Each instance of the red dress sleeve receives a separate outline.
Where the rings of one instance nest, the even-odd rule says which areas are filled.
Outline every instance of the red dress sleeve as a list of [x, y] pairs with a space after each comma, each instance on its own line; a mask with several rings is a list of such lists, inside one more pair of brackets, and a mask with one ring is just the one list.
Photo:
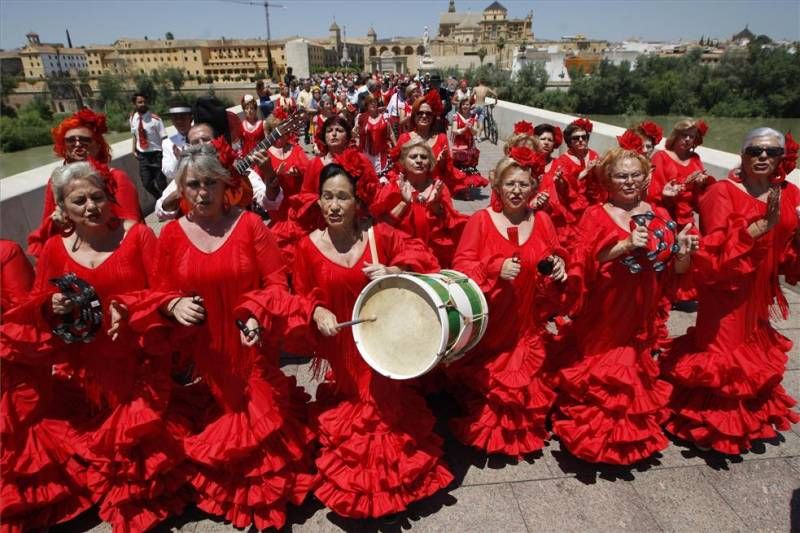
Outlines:
[[735, 288], [738, 280], [755, 272], [768, 251], [768, 246], [761, 244], [749, 234], [748, 227], [752, 221], [738, 213], [729, 188], [736, 186], [724, 181], [711, 186], [702, 197], [699, 205], [702, 237], [700, 250], [693, 256], [692, 265], [699, 282], [710, 285], [720, 285]]
[[131, 178], [123, 171], [119, 169], [111, 169], [111, 172], [115, 188], [114, 194], [116, 202], [114, 209], [115, 214], [120, 218], [137, 221], [142, 221], [143, 219], [138, 196], [138, 192]]
[[0, 239], [0, 313], [9, 309], [27, 297], [33, 284], [34, 278], [33, 268], [19, 245], [10, 240]]
[[487, 232], [493, 229], [487, 225], [492, 223], [490, 216], [485, 210], [480, 210], [471, 216], [466, 224], [453, 259], [453, 268], [463, 273], [475, 281], [484, 293], [491, 293], [495, 288], [498, 282], [503, 263], [507, 258], [500, 254], [490, 253], [489, 248], [485, 246]]
[[43, 247], [51, 235], [55, 234], [54, 223], [51, 216], [55, 208], [55, 202], [52, 191], [51, 180], [48, 180], [45, 190], [43, 211], [39, 227], [32, 231], [28, 236], [28, 246], [27, 251], [28, 255], [38, 258], [42, 252]]
[[379, 261], [388, 266], [396, 266], [408, 271], [420, 273], [439, 272], [440, 266], [436, 258], [422, 241], [397, 230], [386, 224], [375, 224], [376, 245]]
[[319, 183], [320, 173], [323, 167], [322, 161], [322, 157], [315, 157], [309, 164], [303, 176], [303, 183], [301, 188], [301, 192], [319, 195]]

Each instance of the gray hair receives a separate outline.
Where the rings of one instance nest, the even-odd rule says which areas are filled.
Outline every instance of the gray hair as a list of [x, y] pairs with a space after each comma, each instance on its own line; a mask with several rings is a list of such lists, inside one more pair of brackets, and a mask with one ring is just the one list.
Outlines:
[[232, 179], [228, 170], [224, 168], [217, 158], [217, 153], [215, 147], [209, 144], [187, 145], [182, 153], [176, 170], [174, 179], [179, 189], [184, 187], [188, 172], [190, 168], [195, 171], [205, 176], [209, 176], [221, 180], [228, 185], [232, 185]]
[[785, 149], [785, 136], [780, 132], [772, 128], [766, 127], [759, 127], [749, 131], [745, 136], [742, 145], [741, 151], [743, 152], [751, 143], [755, 139], [763, 137], [773, 137], [777, 139], [781, 147]]
[[56, 205], [56, 210], [52, 213], [51, 218], [61, 224], [67, 220], [62, 208], [64, 204], [66, 190], [70, 184], [76, 181], [85, 180], [102, 189], [109, 199], [114, 200], [109, 193], [107, 185], [101, 174], [88, 162], [82, 161], [72, 163], [56, 168], [51, 175], [51, 187]]

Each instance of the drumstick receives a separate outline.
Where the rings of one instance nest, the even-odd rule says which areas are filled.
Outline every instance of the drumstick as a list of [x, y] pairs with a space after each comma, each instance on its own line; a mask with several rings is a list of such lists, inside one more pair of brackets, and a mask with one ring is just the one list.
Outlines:
[[377, 320], [377, 317], [369, 317], [367, 318], [362, 318], [354, 320], [339, 323], [335, 326], [338, 328], [348, 327], [366, 322], [373, 322]]

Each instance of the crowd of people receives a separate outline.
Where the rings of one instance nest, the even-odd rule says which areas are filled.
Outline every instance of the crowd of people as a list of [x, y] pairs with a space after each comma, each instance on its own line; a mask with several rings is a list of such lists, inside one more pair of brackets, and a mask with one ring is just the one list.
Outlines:
[[[647, 120], [624, 132], [617, 147], [601, 155], [590, 148], [593, 123], [582, 117], [564, 127], [517, 121], [502, 158], [487, 178], [477, 172], [480, 108], [491, 89], [457, 84], [451, 92], [437, 79], [331, 76], [296, 83], [290, 72], [274, 98], [263, 84], [241, 100], [244, 118], [215, 120], [199, 104], [176, 103], [169, 111], [178, 132], [168, 139], [151, 139], [161, 120], [148, 114], [145, 97], [137, 94], [130, 124], [146, 190], [159, 198], [155, 213], [166, 223], [158, 237], [144, 223], [132, 179], [111, 167], [104, 116], [84, 108], [52, 130], [57, 154], [65, 160], [47, 183], [42, 224], [30, 237], [27, 253], [37, 261], [34, 270], [18, 244], [0, 240], [2, 284], [0, 357], [2, 361], [2, 528], [22, 532], [64, 522], [93, 507], [117, 531], [147, 531], [191, 504], [238, 527], [282, 528], [289, 505], [299, 505], [312, 494], [336, 515], [352, 518], [389, 517], [454, 483], [426, 393], [448, 394], [458, 409], [448, 422], [453, 438], [487, 454], [523, 458], [556, 437], [572, 455], [592, 463], [634, 465], [669, 446], [669, 435], [703, 449], [736, 456], [800, 420], [781, 383], [791, 342], [775, 330], [769, 319], [789, 313], [778, 279], [800, 280], [800, 190], [785, 178], [796, 165], [798, 146], [790, 136], [769, 128], [752, 129], [742, 141], [741, 164], [727, 176], [710, 177], [696, 151], [709, 127], [699, 120], [678, 121], [661, 151], [662, 129]], [[370, 281], [392, 274], [436, 272], [452, 268], [475, 281], [489, 304], [486, 335], [464, 357], [421, 378], [395, 381], [378, 373], [361, 358], [348, 322], [359, 294]], [[314, 400], [279, 368], [279, 355], [309, 356], [319, 385]], [[678, 338], [669, 338], [666, 325], [672, 305], [697, 301], [697, 325]], [[453, 198], [488, 185], [492, 193], [488, 206], [467, 217], [455, 208]]]

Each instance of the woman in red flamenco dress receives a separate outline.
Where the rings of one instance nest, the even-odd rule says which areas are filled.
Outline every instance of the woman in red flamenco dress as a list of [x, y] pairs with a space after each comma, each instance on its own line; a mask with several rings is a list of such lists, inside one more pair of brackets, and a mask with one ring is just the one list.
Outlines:
[[338, 515], [354, 518], [380, 517], [404, 511], [411, 503], [427, 497], [448, 486], [454, 478], [442, 460], [442, 440], [432, 431], [435, 421], [422, 396], [407, 382], [388, 379], [373, 371], [358, 354], [351, 331], [337, 327], [337, 323], [350, 319], [357, 296], [372, 278], [402, 271], [432, 272], [439, 268], [435, 259], [420, 242], [383, 224], [371, 225], [357, 216], [357, 203], [362, 211], [377, 187], [377, 180], [365, 177], [364, 168], [351, 160], [342, 166], [334, 164], [323, 169], [319, 203], [326, 228], [315, 230], [298, 244], [294, 271], [296, 292], [315, 298], [321, 303], [314, 311], [315, 355], [329, 364], [328, 381], [320, 385], [317, 392], [316, 417], [321, 448], [316, 461], [320, 479], [314, 495]]
[[248, 155], [264, 137], [264, 121], [258, 118], [258, 102], [251, 94], [245, 94], [241, 100], [241, 106], [244, 113], [244, 118], [241, 122], [241, 128], [239, 133], [239, 137], [241, 141], [241, 155]]
[[[544, 162], [541, 155], [527, 148], [513, 148], [510, 155], [498, 163], [494, 175], [492, 206], [479, 211], [470, 218], [460, 242], [452, 266], [478, 283], [486, 296], [490, 311], [489, 327], [480, 343], [466, 356], [456, 361], [446, 369], [453, 393], [466, 415], [451, 420], [451, 427], [458, 440], [488, 453], [519, 457], [542, 448], [549, 435], [546, 420], [556, 395], [542, 378], [545, 350], [546, 322], [553, 313], [562, 292], [553, 286], [566, 279], [564, 252], [559, 245], [555, 230], [547, 214], [530, 208], [529, 203], [536, 191], [537, 179], [532, 176], [540, 173]], [[536, 266], [544, 261], [553, 271], [543, 275]]]
[[599, 183], [598, 177], [593, 170], [599, 159], [598, 153], [589, 148], [589, 141], [593, 126], [592, 122], [584, 118], [579, 118], [568, 125], [564, 130], [563, 134], [568, 150], [556, 159], [554, 172], [562, 179], [555, 179], [555, 188], [560, 203], [570, 214], [575, 221], [579, 221], [585, 209], [590, 205], [602, 203], [605, 199], [605, 191]]
[[454, 167], [465, 174], [467, 187], [476, 189], [485, 187], [489, 184], [489, 180], [480, 175], [477, 169], [480, 155], [480, 151], [476, 145], [475, 140], [479, 126], [476, 116], [470, 113], [470, 99], [467, 97], [457, 102], [457, 111], [454, 115], [451, 124], [452, 156]]
[[371, 95], [367, 95], [364, 99], [364, 104], [365, 111], [358, 115], [356, 122], [357, 126], [358, 149], [369, 158], [377, 175], [381, 175], [388, 169], [389, 161], [389, 153], [395, 142], [394, 133], [388, 121], [379, 110], [375, 98]]
[[[103, 136], [107, 131], [105, 114], [93, 112], [89, 109], [83, 109], [66, 118], [51, 131], [54, 144], [54, 152], [63, 159], [64, 164], [87, 160], [98, 163], [100, 167], [108, 164], [111, 159], [111, 150]], [[120, 218], [141, 221], [142, 217], [137, 190], [131, 178], [121, 169], [110, 169], [109, 189], [114, 199], [112, 207], [115, 215]], [[51, 216], [56, 207], [53, 196], [51, 184], [49, 180], [45, 190], [44, 205], [40, 226], [28, 236], [28, 254], [34, 257], [38, 257], [46, 241], [61, 231], [58, 223], [53, 221]]]
[[607, 153], [598, 169], [608, 193], [608, 202], [587, 208], [578, 226], [569, 274], [577, 290], [573, 322], [564, 328], [559, 353], [553, 357], [553, 364], [561, 367], [556, 376], [558, 397], [553, 417], [553, 432], [570, 453], [588, 462], [628, 465], [647, 458], [666, 447], [669, 443], [659, 424], [665, 420], [671, 386], [659, 378], [659, 368], [652, 355], [657, 336], [654, 320], [662, 288], [672, 269], [679, 274], [689, 267], [690, 255], [698, 246], [698, 239], [686, 230], [674, 239], [680, 246], [673, 263], [659, 257], [660, 264], [650, 261], [640, 248], [652, 248], [658, 232], [670, 232], [664, 221], [669, 221], [667, 213], [642, 201], [649, 168], [648, 160], [637, 152], [616, 148]]
[[443, 179], [450, 192], [455, 196], [469, 192], [470, 183], [464, 173], [455, 167], [452, 160], [448, 139], [445, 133], [436, 131], [437, 119], [443, 112], [443, 106], [437, 91], [430, 91], [423, 97], [418, 98], [413, 102], [409, 122], [411, 130], [401, 134], [398, 139], [392, 157], [396, 162], [399, 158], [399, 152], [406, 143], [422, 140], [430, 147], [433, 153], [438, 175]]
[[797, 143], [770, 128], [758, 128], [748, 133], [743, 144], [740, 169], [733, 170], [727, 179], [710, 186], [700, 201], [700, 218], [703, 232], [702, 247], [695, 260], [699, 305], [696, 326], [675, 341], [665, 366], [666, 377], [675, 385], [671, 405], [673, 414], [666, 426], [669, 432], [702, 448], [733, 455], [749, 451], [755, 440], [773, 438], [778, 431], [788, 431], [800, 418], [792, 408], [795, 403], [781, 385], [791, 341], [779, 334], [770, 323], [771, 316], [788, 315], [788, 306], [779, 285], [778, 275], [784, 274], [789, 283], [796, 283], [800, 275], [800, 233], [798, 229], [800, 189], [785, 181], [785, 175], [796, 167]]
[[[4, 318], [0, 322], [0, 358], [3, 364], [0, 379], [0, 438], [3, 446], [0, 461], [0, 532], [11, 533], [52, 526], [67, 521], [92, 506], [86, 484], [86, 468], [73, 457], [74, 430], [66, 420], [53, 419], [52, 362], [49, 345], [41, 340], [33, 325], [36, 317], [25, 317], [10, 310], [28, 298], [34, 281], [34, 272], [20, 246], [9, 240], [0, 240], [0, 312]], [[7, 322], [6, 317], [24, 321], [20, 323]]]
[[[334, 115], [325, 120], [322, 127], [317, 133], [321, 154], [311, 160], [303, 177], [301, 191], [308, 194], [302, 198], [302, 202], [306, 205], [317, 200], [319, 192], [319, 179], [322, 168], [335, 161], [335, 158], [349, 148], [353, 139], [353, 128], [351, 123], [345, 118], [339, 115]], [[372, 162], [363, 154], [359, 153], [360, 157], [371, 166]]]
[[409, 235], [419, 239], [432, 251], [442, 266], [446, 268], [451, 265], [454, 252], [468, 218], [457, 211], [453, 205], [450, 192], [442, 180], [435, 173], [434, 156], [429, 146], [421, 139], [405, 143], [400, 152], [399, 170], [392, 173], [389, 183], [380, 189], [370, 208], [370, 212], [375, 219], [386, 222]]
[[243, 528], [252, 525], [259, 529], [284, 527], [287, 503], [300, 504], [312, 487], [311, 443], [314, 437], [305, 421], [305, 394], [278, 367], [278, 340], [296, 328], [305, 328], [310, 319], [310, 305], [289, 294], [285, 266], [274, 239], [259, 217], [232, 204], [228, 198], [235, 195], [235, 182], [219, 163], [213, 146], [192, 146], [183, 153], [175, 177], [184, 203], [190, 206], [186, 216], [165, 225], [158, 240], [157, 291], [177, 291], [181, 296], [162, 300], [162, 311], [176, 321], [171, 336], [181, 362], [194, 365], [194, 374], [209, 390], [213, 398], [211, 407], [182, 414], [175, 408], [172, 418], [184, 428], [184, 450], [197, 472], [191, 479], [199, 509], [231, 521], [234, 527]]
[[[156, 241], [152, 230], [134, 221], [114, 218], [108, 191], [109, 179], [87, 162], [77, 162], [58, 168], [51, 178], [60, 225], [73, 231], [49, 239], [41, 254], [31, 298], [15, 310], [35, 320], [38, 345], [51, 348], [51, 361], [67, 363], [60, 372], [70, 377], [59, 384], [60, 409], [57, 416], [68, 421], [76, 430], [62, 438], [86, 466], [86, 482], [92, 501], [98, 505], [100, 517], [111, 524], [115, 531], [127, 532], [146, 531], [172, 515], [180, 514], [189, 499], [189, 491], [184, 489], [189, 476], [180, 441], [170, 433], [163, 419], [170, 393], [169, 362], [164, 356], [145, 353], [139, 346], [140, 331], [132, 324], [158, 320], [158, 302], [149, 295]], [[93, 287], [104, 315], [95, 338], [57, 338], [53, 327], [66, 320], [62, 315], [75, 316], [74, 302], [50, 281], [71, 272]], [[21, 338], [20, 342], [35, 343], [32, 338]]]

